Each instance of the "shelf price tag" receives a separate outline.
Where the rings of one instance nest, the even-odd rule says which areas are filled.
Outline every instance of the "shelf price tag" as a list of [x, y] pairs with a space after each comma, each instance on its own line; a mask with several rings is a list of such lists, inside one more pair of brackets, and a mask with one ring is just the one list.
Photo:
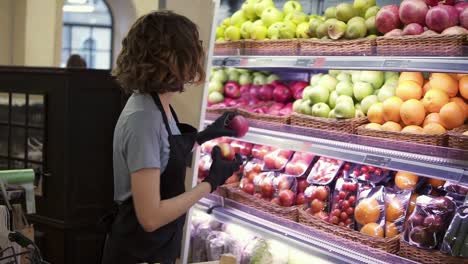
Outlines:
[[262, 66], [267, 65], [271, 65], [273, 62], [274, 61], [270, 58], [258, 58], [254, 59], [255, 61], [255, 65]]
[[410, 60], [385, 60], [382, 65], [383, 67], [392, 68], [403, 68], [408, 67], [409, 63], [410, 65]]
[[212, 64], [212, 66], [223, 66], [224, 62], [224, 60], [222, 59], [213, 59]]
[[241, 59], [239, 58], [230, 58], [225, 61], [225, 66], [232, 67], [240, 66], [241, 64]]
[[310, 59], [297, 59], [295, 65], [293, 66], [302, 67], [311, 67], [311, 66], [314, 62], [314, 60]]
[[370, 155], [366, 155], [366, 156], [364, 159], [363, 163], [376, 166], [379, 167], [387, 167], [391, 160], [391, 158], [378, 156]]

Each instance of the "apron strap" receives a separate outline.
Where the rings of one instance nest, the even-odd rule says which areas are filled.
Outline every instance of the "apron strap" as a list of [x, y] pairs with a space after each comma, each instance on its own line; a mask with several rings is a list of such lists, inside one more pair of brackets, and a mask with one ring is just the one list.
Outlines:
[[172, 106], [173, 105], [170, 105], [170, 109], [172, 114], [172, 116], [176, 122], [177, 125], [181, 124], [180, 123], [176, 113]]
[[[156, 93], [151, 93], [151, 95], [156, 105], [160, 111], [163, 118], [164, 123], [168, 134], [170, 136], [172, 136], [172, 132], [170, 128], [167, 116], [160, 100], [159, 95], [155, 94]], [[171, 110], [172, 112], [172, 107]]]

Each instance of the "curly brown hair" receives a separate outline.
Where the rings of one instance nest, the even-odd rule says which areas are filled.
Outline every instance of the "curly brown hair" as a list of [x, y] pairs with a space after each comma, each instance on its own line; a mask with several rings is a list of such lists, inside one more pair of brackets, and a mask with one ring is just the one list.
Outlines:
[[125, 92], [130, 93], [136, 90], [142, 93], [156, 93], [161, 94], [169, 92], [182, 92], [186, 83], [202, 83], [205, 79], [204, 60], [205, 56], [196, 25], [186, 17], [170, 11], [155, 11], [141, 17], [135, 22], [122, 42], [122, 49], [117, 59], [117, 64], [112, 73]]

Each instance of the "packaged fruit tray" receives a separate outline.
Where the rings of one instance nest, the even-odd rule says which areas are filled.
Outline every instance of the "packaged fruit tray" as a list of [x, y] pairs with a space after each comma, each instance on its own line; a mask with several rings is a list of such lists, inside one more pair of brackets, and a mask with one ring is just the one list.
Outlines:
[[377, 55], [388, 56], [462, 56], [464, 47], [468, 42], [468, 37], [467, 33], [462, 35], [453, 35], [419, 36], [409, 36], [387, 37], [378, 37], [376, 41], [377, 45], [376, 49]]
[[448, 146], [452, 148], [463, 149], [465, 150], [468, 149], [468, 135], [463, 135], [464, 132], [468, 131], [468, 125], [464, 125], [464, 126], [451, 130], [453, 131], [448, 132]]
[[436, 135], [404, 133], [400, 132], [387, 131], [368, 129], [363, 125], [357, 128], [357, 134], [367, 136], [390, 139], [397, 141], [404, 141], [422, 144], [438, 146], [447, 146], [447, 133]]
[[234, 185], [224, 185], [220, 188], [222, 189], [223, 197], [233, 200], [252, 207], [258, 210], [266, 212], [291, 221], [298, 222], [298, 206], [286, 207], [280, 206], [276, 204], [267, 201], [250, 194], [244, 192], [240, 189]]
[[279, 123], [282, 124], [290, 124], [290, 121], [291, 117], [289, 116], [278, 116], [267, 114], [257, 113], [253, 113], [243, 109], [238, 109], [237, 112], [249, 119], [257, 120], [265, 122]]
[[215, 44], [214, 51], [214, 55], [243, 55], [243, 46], [244, 48], [243, 41], [238, 40], [240, 41], [228, 41], [216, 42]]
[[425, 264], [437, 264], [441, 263], [448, 264], [457, 264], [468, 263], [468, 258], [456, 257], [447, 255], [443, 253], [438, 250], [434, 250], [422, 249], [409, 245], [406, 241], [402, 240], [400, 242], [400, 249], [397, 255]]
[[291, 56], [298, 55], [299, 47], [299, 41], [296, 39], [285, 39], [281, 40], [244, 40], [244, 46], [242, 55], [280, 55], [284, 56], [287, 55]]
[[356, 128], [366, 123], [368, 118], [364, 117], [360, 118], [340, 119], [328, 118], [316, 117], [297, 113], [293, 113], [291, 117], [291, 125], [306, 127], [308, 127], [325, 130], [331, 130], [341, 132], [354, 134], [356, 132]]
[[312, 215], [304, 210], [304, 208], [298, 208], [298, 215], [299, 223], [327, 232], [346, 239], [354, 241], [378, 250], [382, 250], [391, 253], [397, 253], [399, 249], [399, 236], [391, 238], [381, 238], [370, 236], [366, 234], [363, 234], [350, 228], [343, 226], [335, 225], [322, 220], [317, 217]]
[[323, 40], [301, 39], [299, 42], [299, 55], [303, 55], [307, 56], [318, 55], [348, 56], [353, 55], [374, 55], [374, 48], [376, 45], [375, 39], [367, 39], [345, 40], [331, 41], [333, 40]]

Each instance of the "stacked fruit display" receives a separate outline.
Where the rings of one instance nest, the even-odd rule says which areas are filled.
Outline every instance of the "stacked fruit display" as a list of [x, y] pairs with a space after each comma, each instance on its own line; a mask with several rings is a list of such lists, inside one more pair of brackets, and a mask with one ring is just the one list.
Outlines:
[[455, 0], [446, 0], [442, 1], [436, 0], [403, 0], [400, 6], [394, 5], [383, 6], [381, 10], [377, 13], [376, 20], [376, 27], [380, 33], [385, 34], [384, 37], [391, 37], [407, 35], [437, 35], [468, 34], [468, 3], [464, 1], [455, 2]]
[[303, 90], [302, 99], [296, 100], [293, 105], [293, 110], [298, 113], [326, 118], [337, 118], [342, 119], [358, 117], [364, 117], [367, 113], [370, 106], [394, 94], [395, 88], [398, 82], [398, 73], [391, 72], [369, 71], [339, 71], [331, 70], [326, 74], [318, 74], [313, 76], [310, 81], [310, 85]]
[[367, 113], [368, 118], [371, 123], [365, 127], [369, 129], [418, 134], [444, 134], [447, 130], [456, 128], [463, 125], [468, 115], [468, 107], [466, 100], [468, 97], [468, 76], [464, 75], [452, 75], [444, 73], [432, 73], [427, 81], [422, 73], [414, 72], [403, 72], [400, 76], [393, 95], [385, 99], [378, 103], [371, 105]]
[[324, 16], [320, 16], [316, 14], [309, 15], [304, 13], [302, 6], [298, 1], [287, 1], [283, 6], [282, 11], [276, 8], [273, 0], [246, 0], [242, 6], [241, 10], [236, 11], [232, 16], [224, 20], [221, 25], [216, 28], [216, 37], [217, 41], [230, 40], [251, 39], [256, 40], [273, 39], [292, 39], [296, 38], [331, 39], [336, 40], [341, 38], [352, 39], [363, 38], [367, 36], [374, 37], [378, 34], [376, 27], [376, 14], [379, 9], [374, 0], [355, 0], [353, 4], [343, 3], [337, 5], [326, 10]]

